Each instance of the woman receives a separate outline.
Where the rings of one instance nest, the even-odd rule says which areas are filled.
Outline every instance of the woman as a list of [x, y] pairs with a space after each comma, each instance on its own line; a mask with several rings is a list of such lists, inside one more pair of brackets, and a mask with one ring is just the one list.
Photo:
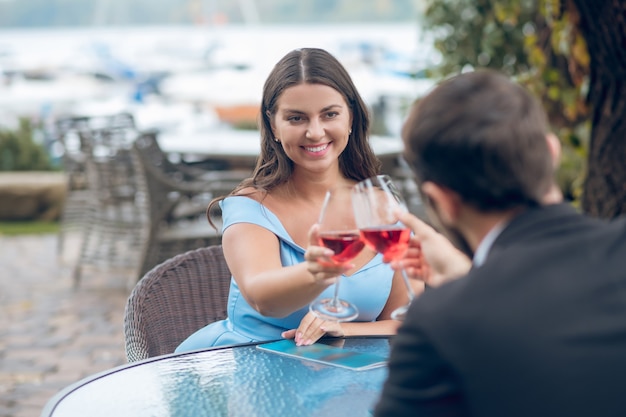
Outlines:
[[[380, 165], [368, 142], [369, 116], [365, 105], [345, 68], [329, 53], [322, 49], [305, 48], [291, 51], [277, 63], [265, 82], [261, 107], [261, 154], [251, 178], [242, 182], [228, 197], [212, 202], [210, 207], [219, 201], [222, 209], [224, 254], [233, 276], [228, 302], [228, 319], [210, 324], [193, 334], [178, 347], [177, 352], [213, 346], [291, 338], [299, 345], [310, 345], [324, 335], [394, 334], [399, 323], [390, 319], [390, 312], [408, 301], [400, 275], [382, 262], [382, 257], [365, 248], [350, 266], [332, 267], [328, 261], [333, 252], [318, 245], [315, 225], [327, 190], [335, 185], [352, 184], [379, 173]], [[320, 320], [308, 312], [308, 304], [319, 296], [331, 296], [334, 277], [342, 274], [341, 297], [357, 305], [360, 313], [355, 322], [339, 323]]]

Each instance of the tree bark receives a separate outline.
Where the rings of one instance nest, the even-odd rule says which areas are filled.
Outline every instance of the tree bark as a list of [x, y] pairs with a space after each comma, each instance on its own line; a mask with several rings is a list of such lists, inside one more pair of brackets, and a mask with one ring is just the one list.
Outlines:
[[595, 217], [610, 219], [626, 213], [626, 0], [572, 0], [579, 13], [579, 27], [586, 41], [590, 57], [590, 78], [588, 99], [591, 110], [591, 135], [589, 149], [587, 174], [583, 190], [582, 203], [582, 210]]

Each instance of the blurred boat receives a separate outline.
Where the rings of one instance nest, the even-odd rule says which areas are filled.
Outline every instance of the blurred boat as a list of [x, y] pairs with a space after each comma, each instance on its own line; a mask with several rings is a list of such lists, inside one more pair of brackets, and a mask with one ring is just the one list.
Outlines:
[[407, 104], [427, 91], [435, 82], [423, 77], [424, 70], [438, 59], [431, 44], [422, 41], [417, 26], [412, 24], [356, 24], [352, 25], [278, 26], [247, 25], [212, 27], [154, 27], [15, 30], [0, 30], [0, 109], [5, 120], [9, 115], [43, 120], [61, 116], [126, 111], [133, 113], [143, 126], [172, 129], [193, 124], [207, 128], [222, 124], [236, 124], [244, 120], [248, 127], [259, 105], [264, 80], [277, 60], [293, 48], [314, 46], [327, 49], [345, 64], [367, 103], [376, 110], [378, 117], [388, 117], [387, 133], [395, 133]]

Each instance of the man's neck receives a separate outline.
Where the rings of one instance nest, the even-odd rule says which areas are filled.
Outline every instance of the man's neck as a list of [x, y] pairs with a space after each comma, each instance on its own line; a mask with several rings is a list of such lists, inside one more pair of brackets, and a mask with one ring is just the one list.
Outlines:
[[480, 244], [490, 231], [495, 227], [502, 224], [507, 223], [514, 217], [520, 213], [520, 209], [511, 210], [500, 212], [486, 213], [480, 212], [471, 207], [465, 207], [458, 221], [458, 227], [468, 243], [473, 252], [476, 252]]

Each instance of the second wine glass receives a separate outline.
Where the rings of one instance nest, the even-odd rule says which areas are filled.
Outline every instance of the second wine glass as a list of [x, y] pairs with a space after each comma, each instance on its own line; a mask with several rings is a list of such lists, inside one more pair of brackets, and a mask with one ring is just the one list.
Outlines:
[[[357, 256], [365, 246], [361, 238], [351, 207], [351, 187], [345, 186], [338, 186], [328, 191], [318, 220], [319, 230], [319, 244], [334, 251], [330, 259], [334, 265], [343, 265], [349, 262]], [[334, 289], [334, 297], [318, 299], [310, 304], [310, 311], [318, 317], [329, 321], [347, 321], [354, 320], [358, 315], [358, 309], [351, 303], [339, 298], [340, 277], [337, 276]]]
[[[404, 199], [389, 175], [379, 175], [363, 180], [353, 187], [353, 206], [358, 227], [365, 244], [373, 250], [382, 254], [387, 260], [398, 260], [403, 257], [408, 248], [411, 232], [409, 228], [399, 223], [397, 216], [397, 210], [407, 211]], [[393, 319], [403, 320], [410, 304], [414, 297], [413, 289], [404, 269], [402, 274], [408, 293], [409, 303], [394, 310], [391, 315]]]

